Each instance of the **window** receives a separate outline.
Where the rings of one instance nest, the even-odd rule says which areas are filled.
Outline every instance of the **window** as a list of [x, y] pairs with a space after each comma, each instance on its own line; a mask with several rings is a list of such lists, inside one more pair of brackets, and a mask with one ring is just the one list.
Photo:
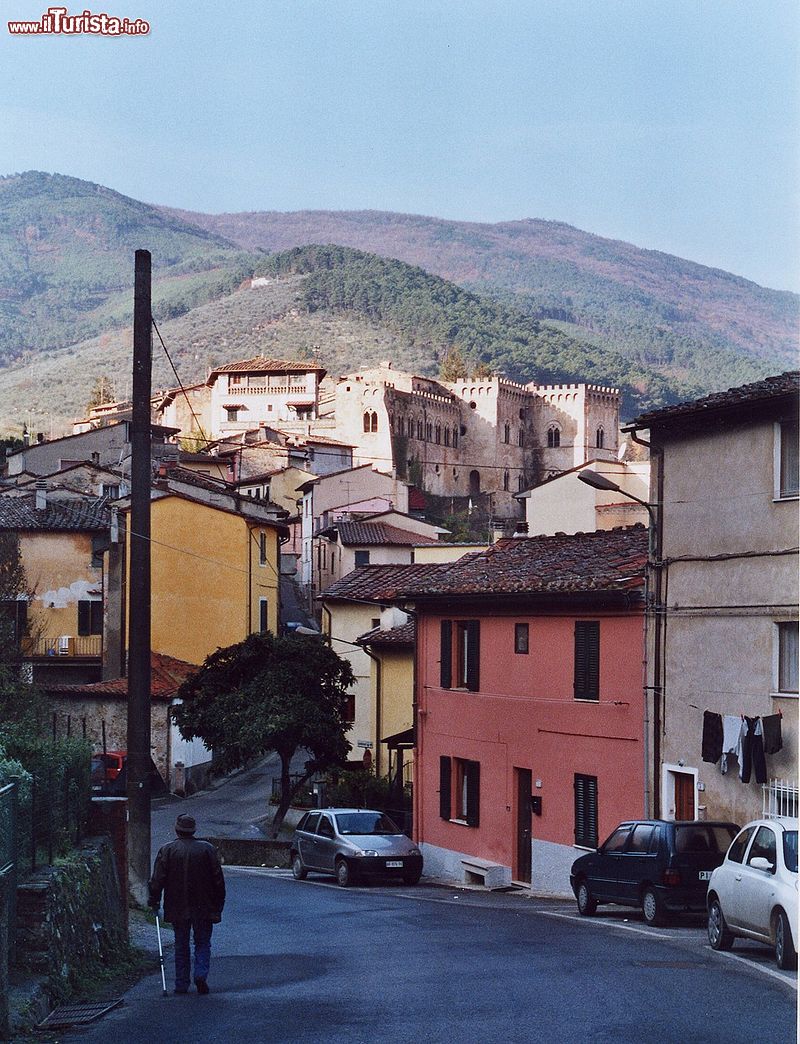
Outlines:
[[599, 621], [576, 621], [574, 637], [574, 699], [599, 701]]
[[504, 471], [503, 478], [503, 490], [508, 492], [510, 481], [510, 476], [508, 471]]
[[93, 534], [91, 540], [92, 547], [91, 560], [91, 568], [103, 568], [103, 552], [109, 548], [109, 541], [108, 536], [101, 534]]
[[239, 407], [226, 407], [225, 410], [226, 414], [226, 418], [228, 422], [234, 422], [238, 421]]
[[444, 756], [440, 758], [440, 817], [447, 820], [454, 819], [476, 828], [479, 824], [480, 794], [480, 762], [470, 760]]
[[355, 550], [355, 567], [368, 566], [370, 562], [370, 552], [367, 550]]
[[756, 827], [747, 827], [739, 834], [731, 846], [728, 855], [728, 859], [734, 862], [742, 863], [745, 851], [752, 835]]
[[649, 851], [651, 841], [655, 827], [651, 824], [638, 824], [634, 829], [628, 851], [630, 852], [645, 853]]
[[264, 532], [259, 532], [259, 565], [267, 565], [267, 534]]
[[119, 484], [109, 484], [103, 483], [101, 486], [101, 496], [107, 497], [110, 499], [118, 499], [120, 495], [120, 489]]
[[453, 433], [452, 444], [454, 448], [458, 448], [459, 432], [457, 427], [453, 427]]
[[524, 477], [521, 473], [518, 477], [517, 482], [518, 492], [522, 492], [524, 487]]
[[596, 433], [596, 448], [604, 448], [604, 430], [602, 427], [598, 427]]
[[774, 831], [768, 827], [762, 826], [758, 829], [752, 844], [748, 855], [747, 864], [751, 865], [754, 858], [759, 857], [767, 859], [771, 863], [773, 873], [775, 872], [776, 862], [776, 837]]
[[263, 597], [259, 599], [259, 630], [263, 633], [269, 630], [268, 621], [268, 600]]
[[103, 602], [99, 599], [83, 599], [78, 601], [78, 635], [82, 636], [103, 634]]
[[376, 412], [372, 412], [371, 417], [371, 432], [378, 432], [378, 417]]
[[343, 716], [344, 723], [353, 724], [355, 721], [355, 693], [348, 693], [344, 701]]
[[3, 599], [0, 603], [0, 620], [2, 620], [3, 630], [17, 645], [23, 636], [27, 634], [28, 628], [27, 620], [28, 600], [23, 598], [16, 599]]
[[363, 432], [370, 432], [370, 416], [369, 412], [365, 412], [363, 416]]
[[504, 438], [503, 440], [505, 444], [510, 444], [510, 436], [511, 428], [509, 423], [505, 423], [504, 428]]
[[597, 777], [581, 774], [574, 774], [574, 836], [576, 845], [593, 849], [598, 847], [598, 808]]
[[423, 440], [423, 420], [417, 420], [416, 425], [417, 439], [421, 441]]
[[450, 428], [446, 425], [443, 431], [444, 446], [449, 447], [450, 445]]
[[603, 852], [608, 853], [621, 852], [625, 847], [627, 840], [631, 833], [632, 827], [628, 825], [616, 829], [603, 845]]
[[441, 444], [441, 425], [437, 424], [435, 427], [435, 444]]
[[316, 832], [317, 825], [320, 817], [320, 812], [311, 812], [308, 816], [302, 828], [307, 832], [312, 833]]
[[333, 825], [330, 818], [326, 815], [323, 815], [320, 820], [318, 830], [317, 832], [319, 836], [330, 838], [334, 838], [334, 832]]
[[442, 688], [463, 688], [469, 691], [479, 691], [480, 625], [478, 620], [455, 621], [449, 620], [441, 620], [440, 671], [440, 684]]
[[524, 428], [520, 428], [518, 434], [518, 444], [520, 447], [524, 446], [525, 440], [525, 433]]
[[515, 623], [514, 650], [516, 654], [528, 654], [529, 650], [529, 623]]
[[426, 441], [431, 441], [433, 436], [433, 427], [432, 422], [426, 422]]
[[799, 627], [798, 622], [785, 622], [777, 624], [777, 643], [778, 647], [777, 656], [777, 691], [783, 693], [797, 694], [799, 689], [798, 666], [798, 643]]
[[775, 468], [775, 495], [776, 499], [796, 498], [800, 492], [800, 459], [798, 453], [798, 419], [784, 421], [776, 425]]
[[556, 448], [560, 447], [560, 430], [556, 425], [552, 425], [548, 428], [547, 435], [547, 444], [548, 448]]

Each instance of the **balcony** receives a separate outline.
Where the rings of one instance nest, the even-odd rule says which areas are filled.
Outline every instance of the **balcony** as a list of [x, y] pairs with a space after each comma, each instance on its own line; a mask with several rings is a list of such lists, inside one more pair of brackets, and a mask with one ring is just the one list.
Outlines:
[[102, 656], [102, 635], [91, 635], [81, 636], [64, 635], [53, 638], [23, 639], [22, 646], [22, 652], [25, 658], [34, 660], [52, 658], [63, 660], [93, 659], [100, 660]]

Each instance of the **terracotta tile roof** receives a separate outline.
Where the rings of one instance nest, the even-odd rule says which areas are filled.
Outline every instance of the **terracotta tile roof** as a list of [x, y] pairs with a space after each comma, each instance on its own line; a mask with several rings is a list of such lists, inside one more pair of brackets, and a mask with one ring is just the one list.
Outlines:
[[376, 647], [385, 647], [400, 648], [413, 646], [415, 639], [416, 625], [413, 619], [400, 626], [390, 629], [374, 628], [362, 635], [357, 640], [358, 644], [368, 645]]
[[591, 533], [502, 539], [488, 549], [439, 566], [435, 573], [410, 577], [397, 583], [397, 595], [414, 599], [442, 595], [469, 595], [474, 596], [521, 595], [537, 593], [615, 592], [643, 586], [648, 544], [647, 528], [641, 525]]
[[312, 360], [294, 360], [270, 359], [263, 356], [259, 356], [246, 360], [239, 361], [212, 368], [211, 373], [242, 372], [254, 371], [277, 372], [315, 371], [325, 373], [325, 368]]
[[[171, 699], [185, 679], [199, 668], [195, 665], [161, 654], [153, 652], [151, 656], [151, 694], [153, 699]], [[80, 685], [76, 684], [51, 685], [46, 687], [50, 694], [79, 697], [114, 697], [127, 700], [128, 694], [128, 677]]]
[[35, 494], [21, 496], [0, 496], [0, 530], [97, 532], [110, 529], [111, 514], [108, 497], [89, 497], [62, 499], [48, 499], [45, 508], [37, 510], [35, 506]]
[[698, 399], [665, 407], [641, 415], [623, 430], [646, 428], [680, 418], [700, 415], [707, 412], [734, 409], [744, 406], [750, 406], [788, 396], [797, 397], [800, 392], [800, 371], [789, 371], [782, 374], [769, 377], [757, 382], [710, 394]]
[[404, 565], [392, 564], [390, 565], [374, 565], [359, 567], [337, 581], [319, 596], [321, 600], [356, 600], [380, 602], [390, 602], [397, 596], [398, 592], [415, 583], [422, 583], [443, 568], [440, 564], [416, 564]]
[[384, 523], [367, 521], [339, 521], [332, 524], [322, 531], [322, 536], [337, 530], [340, 543], [347, 546], [358, 545], [397, 545], [408, 546], [436, 544], [440, 542], [435, 538], [404, 530]]

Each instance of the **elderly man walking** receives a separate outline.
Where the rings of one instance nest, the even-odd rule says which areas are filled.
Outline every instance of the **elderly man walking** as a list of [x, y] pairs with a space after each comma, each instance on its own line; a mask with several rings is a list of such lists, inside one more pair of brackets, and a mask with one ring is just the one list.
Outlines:
[[219, 858], [215, 848], [210, 843], [195, 838], [196, 823], [191, 815], [178, 815], [175, 826], [177, 839], [163, 846], [157, 853], [152, 877], [149, 883], [149, 906], [157, 911], [164, 893], [164, 919], [173, 925], [175, 934], [175, 994], [187, 994], [190, 983], [190, 935], [194, 940], [194, 982], [199, 994], [209, 994], [208, 979], [213, 924], [220, 922], [225, 899], [225, 883]]

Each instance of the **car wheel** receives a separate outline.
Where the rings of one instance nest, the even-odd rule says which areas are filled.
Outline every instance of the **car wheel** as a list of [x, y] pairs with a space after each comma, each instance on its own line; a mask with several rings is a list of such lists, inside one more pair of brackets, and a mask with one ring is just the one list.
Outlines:
[[642, 894], [642, 909], [645, 922], [650, 926], [660, 926], [664, 924], [665, 920], [665, 913], [660, 899], [655, 890], [651, 887], [647, 887]]
[[295, 853], [292, 862], [292, 869], [293, 877], [297, 880], [304, 880], [307, 876], [307, 871], [303, 863], [299, 853]]
[[576, 895], [577, 906], [580, 914], [584, 916], [591, 916], [595, 914], [597, 909], [597, 902], [593, 897], [591, 893], [587, 882], [583, 880], [579, 883]]
[[727, 927], [718, 897], [714, 896], [709, 905], [707, 926], [709, 942], [712, 948], [717, 951], [725, 951], [730, 950], [734, 942], [734, 936]]
[[786, 914], [783, 910], [778, 910], [775, 916], [773, 930], [775, 945], [775, 953], [776, 963], [779, 968], [784, 970], [794, 968], [797, 964], [797, 954], [791, 936], [791, 931]]
[[337, 860], [335, 869], [337, 882], [341, 887], [348, 887], [352, 882], [353, 876], [349, 863], [344, 859]]
[[421, 870], [416, 870], [414, 871], [407, 871], [403, 873], [403, 882], [407, 885], [414, 885], [418, 884], [421, 877]]

